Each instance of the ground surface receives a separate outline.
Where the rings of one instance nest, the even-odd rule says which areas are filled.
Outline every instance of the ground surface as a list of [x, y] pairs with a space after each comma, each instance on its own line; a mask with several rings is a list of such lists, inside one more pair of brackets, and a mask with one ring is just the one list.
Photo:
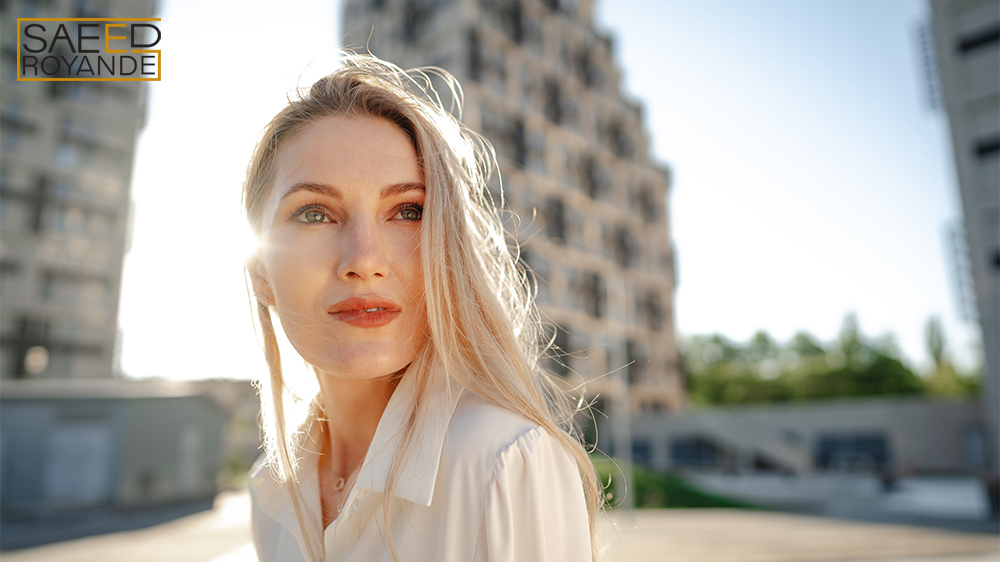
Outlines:
[[[759, 511], [723, 510], [642, 510], [632, 513], [613, 513], [602, 526], [601, 537], [607, 545], [610, 562], [786, 562], [836, 561], [841, 562], [1000, 562], [1000, 538], [997, 534], [969, 533], [914, 526], [859, 522], [828, 518]], [[143, 529], [111, 533], [25, 549], [4, 551], [0, 556], [4, 562], [62, 562], [69, 560], [80, 562], [239, 562], [255, 560], [248, 529], [249, 502], [246, 494], [222, 494], [212, 509]]]

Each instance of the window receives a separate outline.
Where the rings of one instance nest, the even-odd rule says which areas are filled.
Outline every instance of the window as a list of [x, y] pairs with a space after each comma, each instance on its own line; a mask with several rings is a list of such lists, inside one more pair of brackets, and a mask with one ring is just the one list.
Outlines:
[[822, 470], [843, 470], [852, 471], [883, 470], [889, 466], [891, 459], [889, 447], [886, 437], [880, 433], [837, 433], [822, 435], [818, 439], [815, 454], [815, 466]]
[[545, 80], [544, 92], [545, 90], [545, 101], [544, 112], [547, 119], [556, 124], [560, 124], [562, 120], [562, 113], [560, 88], [558, 82], [553, 79]]
[[625, 346], [627, 383], [630, 385], [640, 382], [646, 377], [649, 363], [644, 347], [641, 343], [630, 340], [627, 340]]
[[4, 294], [6, 298], [12, 298], [9, 292], [13, 286], [13, 283], [19, 274], [21, 269], [19, 264], [13, 261], [4, 259], [6, 260], [0, 261], [0, 293]]
[[562, 199], [556, 198], [548, 198], [545, 202], [543, 213], [545, 224], [546, 234], [551, 238], [556, 238], [564, 241], [566, 232], [565, 211], [565, 205]]
[[481, 41], [478, 34], [474, 28], [470, 28], [468, 34], [468, 44], [469, 42], [468, 54], [469, 74], [472, 80], [477, 81], [481, 81], [482, 77], [483, 62]]
[[708, 440], [698, 437], [680, 437], [671, 441], [670, 448], [673, 468], [708, 469], [717, 468], [721, 466], [723, 459], [722, 453], [718, 446]]
[[633, 463], [646, 467], [650, 467], [653, 461], [651, 445], [648, 440], [640, 438], [633, 438], [632, 443], [632, 459]]
[[506, 0], [500, 4], [500, 14], [499, 12], [501, 26], [505, 33], [517, 44], [521, 44], [524, 37], [523, 12], [520, 0]]
[[544, 340], [543, 345], [552, 340], [552, 346], [547, 350], [546, 357], [546, 369], [560, 376], [566, 377], [570, 372], [569, 359], [570, 332], [564, 328], [555, 325], [554, 333], [550, 332], [545, 335], [546, 339]]
[[1000, 25], [995, 25], [989, 27], [966, 33], [959, 38], [958, 49], [964, 56], [970, 53], [1000, 42]]
[[599, 165], [593, 157], [587, 157], [584, 161], [582, 172], [582, 183], [585, 188], [588, 195], [593, 199], [598, 199], [604, 192], [605, 185], [603, 173]]
[[605, 310], [606, 292], [605, 281], [602, 275], [596, 272], [582, 274], [579, 290], [581, 294], [584, 309], [587, 313], [596, 318], [600, 318], [604, 316]]
[[598, 71], [592, 57], [590, 49], [585, 47], [578, 51], [574, 59], [574, 65], [578, 78], [585, 86], [590, 87], [594, 86], [597, 81]]
[[606, 138], [610, 148], [619, 158], [625, 159], [629, 159], [633, 156], [634, 150], [633, 142], [622, 123], [618, 121], [613, 121], [608, 127], [606, 134]]
[[402, 22], [402, 29], [401, 33], [403, 41], [407, 44], [411, 45], [415, 44], [422, 33], [426, 18], [426, 10], [420, 7], [415, 0], [408, 0], [404, 6]]
[[975, 152], [976, 156], [981, 159], [992, 157], [996, 157], [999, 152], [1000, 154], [1000, 136], [993, 135], [989, 137], [981, 138], [976, 141]]
[[637, 253], [637, 245], [630, 231], [621, 225], [612, 229], [610, 238], [607, 242], [611, 248], [611, 252], [615, 259], [616, 263], [623, 267], [628, 267], [635, 264]]
[[652, 187], [645, 185], [634, 188], [632, 200], [633, 209], [641, 215], [644, 221], [651, 224], [656, 222], [660, 215], [660, 209], [655, 198]]
[[16, 369], [14, 373], [15, 378], [22, 378], [29, 374], [26, 369], [25, 360], [30, 349], [37, 346], [43, 346], [48, 347], [49, 329], [47, 322], [26, 316], [22, 316], [17, 321], [17, 334], [12, 342], [17, 350], [17, 360]]
[[510, 130], [510, 135], [514, 151], [514, 159], [517, 165], [523, 168], [527, 165], [527, 149], [525, 123], [522, 119], [515, 119]]
[[641, 293], [641, 297], [638, 303], [638, 311], [640, 319], [652, 330], [657, 331], [662, 328], [663, 313], [659, 293], [654, 289], [647, 289]]
[[541, 21], [533, 19], [529, 17], [522, 17], [522, 47], [528, 51], [544, 57], [543, 25]]

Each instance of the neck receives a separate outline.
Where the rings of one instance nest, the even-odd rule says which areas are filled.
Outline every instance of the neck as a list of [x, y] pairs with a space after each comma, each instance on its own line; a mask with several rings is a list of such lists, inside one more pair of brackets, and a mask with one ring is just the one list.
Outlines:
[[361, 464], [372, 440], [382, 415], [399, 381], [398, 376], [375, 379], [347, 379], [319, 373], [320, 398], [325, 412], [324, 443], [323, 448], [324, 460], [336, 476], [346, 476]]

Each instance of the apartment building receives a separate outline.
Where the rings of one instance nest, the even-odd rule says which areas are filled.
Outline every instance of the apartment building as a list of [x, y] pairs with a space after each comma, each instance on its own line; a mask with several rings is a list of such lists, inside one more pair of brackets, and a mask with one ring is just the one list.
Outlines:
[[950, 129], [971, 268], [972, 281], [985, 350], [984, 417], [990, 427], [991, 463], [995, 482], [1000, 469], [1000, 404], [1000, 265], [1000, 3], [995, 0], [931, 0], [930, 5], [939, 84]]
[[582, 377], [591, 396], [611, 396], [617, 381], [627, 381], [632, 412], [682, 409], [685, 395], [674, 326], [675, 257], [669, 234], [670, 169], [652, 159], [641, 105], [622, 94], [622, 73], [614, 59], [614, 40], [594, 24], [594, 0], [347, 0], [344, 5], [342, 45], [374, 54], [404, 67], [439, 66], [454, 74], [465, 88], [464, 122], [492, 142], [498, 156], [505, 200], [524, 260], [537, 276], [539, 308], [551, 323], [558, 353], [549, 366], [566, 377]]
[[0, 68], [3, 78], [0, 82], [0, 343], [0, 378], [100, 378], [114, 375], [118, 308], [123, 259], [128, 243], [131, 174], [137, 136], [144, 123], [146, 107], [145, 88], [141, 81], [17, 81], [17, 18], [45, 18], [151, 17], [155, 10], [154, 0], [11, 0], [0, 3]]

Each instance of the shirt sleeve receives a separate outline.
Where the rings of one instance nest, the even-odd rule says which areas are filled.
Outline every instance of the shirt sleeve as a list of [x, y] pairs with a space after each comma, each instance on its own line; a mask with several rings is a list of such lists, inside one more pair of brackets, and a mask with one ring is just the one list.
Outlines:
[[536, 427], [521, 436], [499, 455], [486, 491], [484, 530], [488, 560], [492, 562], [518, 562], [530, 560], [553, 562], [576, 562], [592, 560], [590, 529], [587, 508], [581, 479], [576, 463], [562, 445], [540, 427]]

